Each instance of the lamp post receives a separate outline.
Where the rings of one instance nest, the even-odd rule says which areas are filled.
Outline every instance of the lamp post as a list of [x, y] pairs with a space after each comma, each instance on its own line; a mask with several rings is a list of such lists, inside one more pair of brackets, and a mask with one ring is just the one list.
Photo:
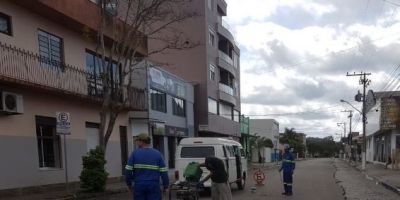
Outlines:
[[[362, 142], [363, 140], [362, 157], [362, 170], [365, 170], [366, 164], [366, 121], [365, 104], [365, 96], [363, 96], [362, 100], [363, 104], [362, 111], [361, 111], [355, 107], [347, 101], [346, 101], [342, 99], [339, 101], [345, 103], [349, 105], [357, 111], [362, 115], [363, 133]], [[365, 92], [364, 93], [365, 95]]]
[[343, 126], [344, 130], [343, 128], [343, 134], [342, 138], [344, 138], [346, 133], [346, 122], [340, 122], [342, 123], [337, 123], [337, 125], [339, 128], [342, 124]]

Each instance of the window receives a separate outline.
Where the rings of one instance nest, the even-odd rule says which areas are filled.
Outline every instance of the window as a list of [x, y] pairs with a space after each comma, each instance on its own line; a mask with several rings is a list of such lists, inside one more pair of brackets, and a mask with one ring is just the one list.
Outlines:
[[1, 13], [0, 14], [0, 32], [11, 36], [12, 34], [11, 21], [11, 17], [5, 14]]
[[208, 98], [208, 111], [209, 113], [218, 114], [218, 108], [217, 101], [214, 100], [210, 98]]
[[[88, 94], [92, 96], [99, 96], [99, 97], [103, 95], [103, 85], [101, 77], [103, 73], [103, 67], [101, 67], [102, 61], [101, 56], [91, 51], [87, 50], [86, 53], [86, 67], [88, 86]], [[116, 62], [113, 62], [109, 73], [107, 73], [111, 76], [110, 79], [112, 83], [112, 89], [114, 89], [118, 87], [121, 79], [120, 68]], [[105, 64], [107, 65], [109, 64], [109, 60], [107, 57], [106, 60]]]
[[204, 158], [210, 156], [215, 156], [215, 152], [214, 147], [208, 146], [205, 146], [201, 147], [183, 147], [181, 150], [181, 158]]
[[166, 94], [162, 92], [152, 89], [150, 89], [151, 99], [151, 106], [152, 110], [154, 110], [167, 113], [166, 106]]
[[185, 101], [181, 99], [173, 97], [172, 98], [172, 104], [173, 114], [179, 116], [185, 117]]
[[238, 122], [239, 122], [240, 116], [240, 115], [239, 111], [235, 110], [233, 110], [233, 121]]
[[87, 152], [88, 152], [93, 149], [94, 149], [98, 146], [99, 146], [100, 133], [99, 130], [99, 124], [96, 123], [86, 122], [86, 138]]
[[216, 67], [214, 65], [210, 64], [209, 68], [210, 74], [210, 80], [213, 80], [214, 82], [215, 78], [215, 69]]
[[212, 10], [213, 6], [212, 7], [213, 0], [207, 0], [207, 2], [209, 10]]
[[63, 42], [61, 38], [41, 30], [39, 30], [38, 33], [39, 49], [40, 61], [42, 66], [58, 68], [62, 67], [63, 59], [64, 61], [63, 48]]
[[38, 150], [39, 160], [39, 168], [61, 168], [61, 155], [60, 140], [60, 136], [56, 134], [56, 118], [46, 117], [42, 117], [36, 116], [36, 130]]
[[209, 33], [209, 43], [211, 46], [215, 46], [215, 34], [210, 28]]
[[232, 106], [225, 104], [221, 102], [219, 104], [219, 110], [220, 108], [219, 112], [222, 117], [232, 120]]

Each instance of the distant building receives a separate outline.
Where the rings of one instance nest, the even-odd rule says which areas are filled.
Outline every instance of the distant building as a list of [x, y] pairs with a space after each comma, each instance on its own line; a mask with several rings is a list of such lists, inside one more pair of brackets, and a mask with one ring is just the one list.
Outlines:
[[246, 155], [250, 155], [251, 149], [250, 145], [250, 141], [249, 141], [251, 136], [250, 133], [250, 118], [245, 116], [246, 115], [241, 115], [240, 120], [241, 137], [240, 141], [243, 146], [246, 153]]
[[250, 119], [250, 134], [271, 139], [272, 142], [274, 146], [273, 147], [271, 153], [271, 161], [275, 161], [278, 157], [279, 151], [278, 152], [279, 136], [279, 123], [274, 119]]

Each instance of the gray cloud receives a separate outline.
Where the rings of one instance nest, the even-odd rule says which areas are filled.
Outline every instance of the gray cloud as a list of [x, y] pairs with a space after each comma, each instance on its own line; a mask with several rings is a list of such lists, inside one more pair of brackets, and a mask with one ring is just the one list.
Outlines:
[[277, 90], [271, 87], [265, 86], [260, 86], [255, 88], [256, 93], [248, 96], [246, 97], [242, 97], [241, 102], [245, 104], [250, 104], [271, 105], [276, 105], [274, 106], [281, 105], [292, 105], [298, 103], [299, 103], [299, 99], [297, 99], [295, 95], [290, 91], [286, 90], [286, 91]]

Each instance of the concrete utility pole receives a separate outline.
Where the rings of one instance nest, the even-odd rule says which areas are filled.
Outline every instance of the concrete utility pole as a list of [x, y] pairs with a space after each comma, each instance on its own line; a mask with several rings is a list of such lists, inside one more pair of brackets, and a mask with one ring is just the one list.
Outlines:
[[349, 117], [349, 136], [352, 132], [352, 119], [353, 113], [352, 115], [353, 111], [354, 110], [345, 110], [340, 112], [348, 112], [349, 114], [348, 119]]
[[366, 104], [365, 106], [366, 98], [366, 87], [368, 87], [371, 81], [365, 77], [371, 75], [371, 73], [365, 73], [362, 72], [358, 74], [355, 73], [351, 74], [347, 73], [347, 76], [360, 76], [360, 82], [359, 80], [360, 85], [363, 85], [362, 103], [362, 113], [363, 131], [363, 139], [362, 158], [362, 170], [365, 170], [366, 166]]

